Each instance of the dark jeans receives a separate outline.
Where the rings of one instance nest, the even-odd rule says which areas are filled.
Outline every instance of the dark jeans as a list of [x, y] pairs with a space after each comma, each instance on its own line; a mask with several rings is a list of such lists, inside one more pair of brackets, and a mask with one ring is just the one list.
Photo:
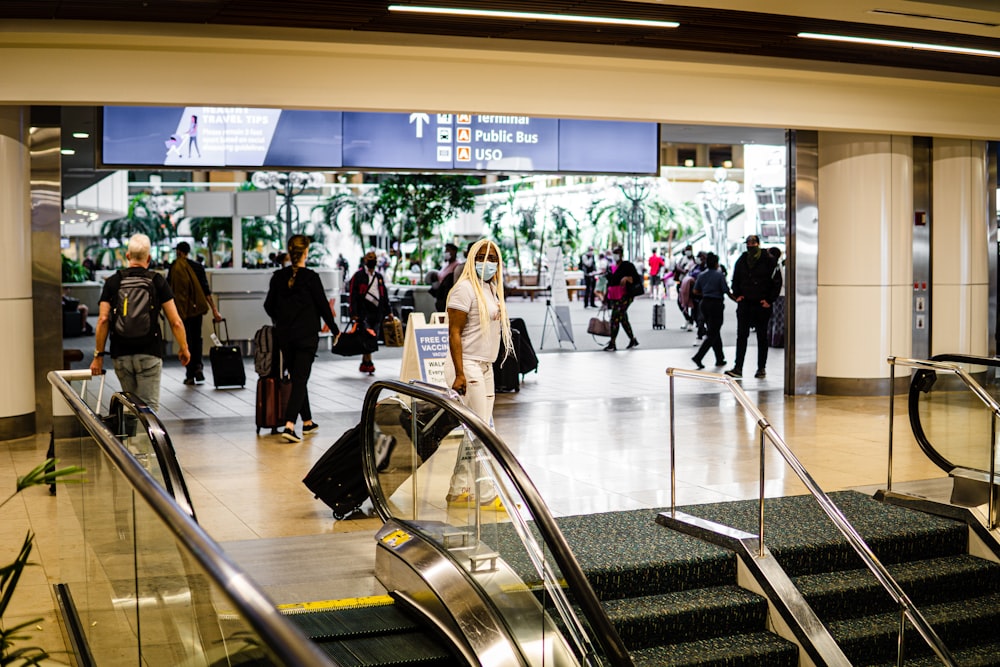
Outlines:
[[715, 353], [716, 366], [724, 365], [724, 356], [721, 335], [720, 331], [724, 320], [724, 303], [722, 299], [704, 298], [700, 302], [700, 312], [703, 318], [706, 329], [705, 337], [697, 353], [693, 358], [697, 363], [701, 363], [703, 359], [710, 349]]
[[306, 340], [282, 342], [280, 347], [283, 357], [282, 361], [290, 376], [292, 386], [285, 412], [285, 421], [294, 423], [300, 414], [304, 423], [311, 420], [311, 411], [308, 396], [307, 385], [318, 348], [318, 337]]
[[596, 307], [595, 300], [595, 289], [597, 280], [596, 276], [589, 275], [584, 277], [584, 286], [585, 286], [583, 298], [585, 307]]
[[203, 344], [202, 333], [203, 315], [197, 315], [183, 319], [183, 321], [188, 345], [191, 357], [190, 361], [185, 368], [187, 378], [193, 379], [197, 376], [203, 376], [203, 355], [202, 348]]
[[766, 369], [766, 365], [768, 350], [768, 338], [767, 334], [768, 324], [772, 311], [771, 307], [765, 308], [759, 304], [759, 300], [751, 301], [744, 299], [737, 304], [737, 332], [736, 355], [734, 363], [734, 369], [742, 371], [750, 330], [755, 327], [757, 342], [757, 370], [762, 371]]

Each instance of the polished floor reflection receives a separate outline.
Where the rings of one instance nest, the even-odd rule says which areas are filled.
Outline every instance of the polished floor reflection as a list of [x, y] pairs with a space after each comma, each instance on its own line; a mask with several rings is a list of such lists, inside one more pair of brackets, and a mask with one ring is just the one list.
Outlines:
[[[169, 364], [164, 374], [163, 415], [179, 456], [201, 525], [260, 581], [278, 604], [379, 593], [377, 585], [364, 577], [365, 559], [375, 557], [370, 538], [379, 521], [364, 515], [340, 521], [302, 485], [302, 477], [335, 439], [357, 421], [364, 394], [372, 379], [358, 372], [356, 360], [333, 359], [324, 354], [315, 366], [310, 388], [315, 417], [322, 428], [293, 445], [267, 433], [255, 434], [253, 386], [238, 391], [181, 385], [182, 370]], [[667, 367], [692, 368], [689, 349], [640, 349], [616, 352], [547, 352], [541, 356], [539, 369], [525, 378], [519, 393], [499, 394], [495, 413], [496, 429], [517, 455], [556, 516], [670, 505], [670, 430]], [[884, 484], [887, 476], [889, 418], [887, 398], [785, 397], [782, 392], [781, 350], [772, 350], [769, 378], [743, 380], [744, 388], [824, 490]], [[675, 385], [676, 481], [677, 503], [687, 504], [757, 497], [760, 486], [760, 450], [753, 423], [724, 386], [678, 378]], [[20, 587], [10, 622], [41, 613], [46, 617], [36, 634], [43, 646], [61, 642], [51, 622], [54, 616], [49, 585], [60, 580], [53, 503], [45, 489], [31, 489], [6, 507], [0, 529], [9, 545], [30, 527], [38, 534], [37, 560], [43, 567], [33, 569]], [[898, 482], [944, 477], [916, 448], [905, 418], [905, 398], [897, 398], [893, 481]], [[0, 444], [0, 483], [8, 486], [43, 458], [49, 438], [40, 436]], [[771, 448], [765, 452], [764, 489], [769, 496], [803, 493], [803, 487]], [[377, 377], [398, 377], [400, 359], [379, 355]], [[352, 567], [359, 577], [327, 577], [328, 586], [317, 587], [311, 567], [342, 573]]]

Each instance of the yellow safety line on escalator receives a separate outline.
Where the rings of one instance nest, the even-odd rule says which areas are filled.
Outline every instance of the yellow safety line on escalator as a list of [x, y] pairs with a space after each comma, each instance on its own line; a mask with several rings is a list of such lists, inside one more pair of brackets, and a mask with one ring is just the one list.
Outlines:
[[283, 604], [276, 607], [283, 614], [319, 611], [326, 610], [349, 609], [394, 605], [394, 599], [388, 595], [359, 597], [330, 600]]

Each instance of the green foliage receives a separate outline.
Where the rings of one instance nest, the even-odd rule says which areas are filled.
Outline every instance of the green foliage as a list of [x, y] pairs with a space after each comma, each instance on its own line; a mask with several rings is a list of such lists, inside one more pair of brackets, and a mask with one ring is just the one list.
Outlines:
[[127, 214], [120, 218], [107, 220], [102, 226], [101, 235], [105, 240], [116, 239], [123, 246], [131, 236], [137, 233], [147, 234], [154, 245], [164, 241], [168, 241], [176, 236], [176, 225], [171, 214], [180, 208], [177, 201], [178, 195], [174, 195], [173, 203], [168, 196], [145, 192], [134, 195], [130, 200]]
[[377, 210], [377, 202], [375, 198], [350, 191], [340, 191], [331, 196], [322, 204], [315, 206], [312, 211], [321, 210], [323, 214], [322, 223], [327, 229], [335, 229], [340, 231], [340, 219], [343, 213], [349, 211], [350, 215], [349, 221], [351, 234], [363, 248], [365, 244], [363, 226], [367, 223], [372, 224]]
[[[29, 530], [14, 561], [8, 565], [0, 567], [0, 666], [4, 667], [16, 665], [20, 667], [39, 664], [50, 657], [47, 651], [38, 647], [19, 647], [18, 643], [30, 641], [31, 635], [24, 632], [31, 626], [41, 622], [41, 618], [33, 619], [8, 628], [3, 620], [25, 568], [31, 565], [30, 558], [33, 547], [34, 534]], [[83, 481], [78, 477], [72, 477], [85, 471], [76, 465], [55, 469], [57, 461], [49, 458], [27, 474], [17, 479], [15, 491], [1, 503], [0, 507], [5, 505], [20, 492], [34, 486]]]
[[[423, 244], [437, 234], [440, 227], [460, 212], [472, 212], [475, 204], [474, 194], [465, 186], [477, 183], [471, 176], [438, 175], [393, 174], [382, 181], [376, 189], [375, 211], [381, 213], [388, 226], [398, 225], [395, 237], [400, 243], [415, 236], [417, 243], [417, 255], [423, 257]], [[398, 273], [398, 262], [395, 268]]]
[[80, 263], [67, 257], [62, 255], [61, 277], [63, 283], [80, 283], [89, 280], [90, 276], [89, 270]]

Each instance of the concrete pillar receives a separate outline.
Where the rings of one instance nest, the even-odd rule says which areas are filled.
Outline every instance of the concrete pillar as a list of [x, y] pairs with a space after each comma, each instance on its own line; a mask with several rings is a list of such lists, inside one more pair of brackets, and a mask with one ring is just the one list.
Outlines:
[[34, 433], [36, 393], [33, 334], [31, 248], [29, 191], [30, 173], [28, 142], [28, 107], [0, 106], [0, 246], [4, 252], [4, 261], [0, 263], [0, 342], [3, 358], [4, 382], [0, 383], [0, 439], [23, 437]]
[[818, 295], [817, 338], [817, 393], [837, 395], [872, 395], [889, 393], [887, 356], [908, 356], [911, 348], [911, 327], [913, 182], [912, 138], [848, 133], [820, 133], [818, 143], [819, 171]]
[[986, 144], [982, 141], [934, 138], [932, 149], [931, 283], [932, 304], [931, 323], [931, 354], [952, 353], [989, 356], [989, 265], [988, 261], [989, 233], [986, 157]]

